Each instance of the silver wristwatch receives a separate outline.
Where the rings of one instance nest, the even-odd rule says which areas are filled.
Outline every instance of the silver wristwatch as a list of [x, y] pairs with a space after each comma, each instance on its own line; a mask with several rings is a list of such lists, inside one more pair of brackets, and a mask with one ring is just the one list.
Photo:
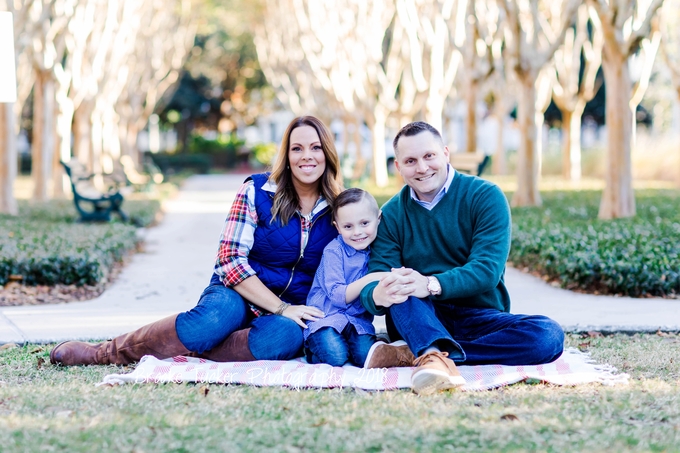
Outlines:
[[431, 296], [436, 296], [441, 294], [441, 286], [438, 280], [433, 276], [429, 276], [427, 277], [428, 281], [427, 288]]

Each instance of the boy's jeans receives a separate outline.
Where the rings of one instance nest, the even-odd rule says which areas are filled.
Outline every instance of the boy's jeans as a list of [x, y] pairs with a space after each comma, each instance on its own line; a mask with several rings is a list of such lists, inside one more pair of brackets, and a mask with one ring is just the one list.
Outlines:
[[457, 363], [468, 365], [477, 364], [532, 365], [552, 362], [560, 356], [563, 350], [564, 336], [562, 328], [553, 320], [544, 316], [516, 315], [489, 308], [475, 308], [436, 304], [429, 299], [410, 297], [406, 302], [389, 307], [386, 322], [389, 336], [392, 342], [403, 338], [417, 357], [429, 347], [435, 344], [440, 350], [449, 352], [449, 356]]
[[349, 361], [353, 364], [359, 367], [363, 367], [369, 350], [376, 340], [374, 335], [367, 334], [359, 335], [351, 323], [348, 323], [340, 334], [333, 327], [324, 327], [313, 333], [308, 336], [307, 342], [306, 354], [308, 363], [324, 363], [334, 366], [342, 366]]

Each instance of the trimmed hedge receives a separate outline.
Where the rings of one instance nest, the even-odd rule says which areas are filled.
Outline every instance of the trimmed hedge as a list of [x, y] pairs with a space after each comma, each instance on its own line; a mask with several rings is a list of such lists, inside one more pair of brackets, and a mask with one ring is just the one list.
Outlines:
[[[118, 222], [91, 224], [74, 223], [78, 216], [70, 200], [56, 200], [40, 204], [21, 202], [19, 217], [0, 215], [0, 285], [6, 284], [12, 276], [21, 276], [21, 282], [30, 285], [42, 284], [47, 285], [61, 284], [94, 285], [104, 280], [108, 275], [113, 264], [135, 249], [138, 241], [135, 226]], [[125, 208], [138, 225], [145, 226], [151, 224], [161, 204], [154, 200], [126, 200]]]
[[526, 267], [539, 272], [560, 283], [562, 287], [606, 294], [615, 294], [636, 297], [652, 296], [673, 297], [680, 295], [680, 194], [676, 191], [647, 190], [636, 192], [637, 214], [636, 218], [602, 221], [597, 219], [601, 192], [590, 191], [574, 192], [543, 192], [543, 208], [513, 208], [513, 232], [510, 260], [516, 267]]

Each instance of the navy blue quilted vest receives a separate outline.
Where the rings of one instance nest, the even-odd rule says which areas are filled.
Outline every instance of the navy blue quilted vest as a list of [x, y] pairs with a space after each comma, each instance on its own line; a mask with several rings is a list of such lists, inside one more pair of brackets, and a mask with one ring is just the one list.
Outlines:
[[[255, 202], [258, 221], [254, 236], [254, 244], [248, 256], [248, 262], [257, 273], [259, 278], [267, 287], [284, 301], [293, 304], [304, 305], [322, 256], [323, 250], [327, 244], [337, 236], [337, 231], [332, 224], [332, 218], [329, 206], [313, 217], [309, 238], [305, 249], [301, 251], [301, 220], [299, 214], [295, 214], [284, 227], [278, 219], [271, 224], [272, 215], [271, 211], [274, 193], [261, 189], [268, 179], [269, 174], [254, 174], [245, 180], [254, 180], [255, 192]], [[213, 281], [218, 276], [213, 275]]]

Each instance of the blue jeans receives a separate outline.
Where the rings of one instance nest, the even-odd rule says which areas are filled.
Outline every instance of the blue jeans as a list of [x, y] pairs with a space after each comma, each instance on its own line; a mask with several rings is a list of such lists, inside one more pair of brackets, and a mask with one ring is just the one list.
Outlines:
[[376, 341], [375, 335], [366, 334], [360, 335], [349, 322], [340, 334], [333, 327], [324, 327], [309, 335], [307, 339], [307, 346], [306, 355], [309, 363], [324, 363], [334, 366], [341, 366], [349, 361], [353, 364], [359, 367], [363, 367], [369, 350]]
[[449, 352], [451, 358], [457, 363], [470, 364], [532, 365], [552, 362], [562, 354], [564, 343], [564, 333], [560, 325], [546, 316], [516, 315], [489, 308], [474, 308], [432, 303], [430, 299], [420, 299], [411, 296], [405, 303], [392, 305], [388, 310], [386, 322], [391, 342], [403, 338], [417, 357], [432, 345], [437, 346], [440, 350]]
[[176, 321], [176, 330], [179, 339], [186, 348], [199, 354], [212, 349], [237, 330], [251, 328], [248, 337], [248, 345], [252, 355], [259, 360], [287, 360], [301, 355], [303, 341], [302, 328], [291, 319], [278, 315], [255, 317], [245, 300], [235, 291], [220, 284], [209, 285], [203, 292], [197, 305], [190, 310], [179, 314]]

